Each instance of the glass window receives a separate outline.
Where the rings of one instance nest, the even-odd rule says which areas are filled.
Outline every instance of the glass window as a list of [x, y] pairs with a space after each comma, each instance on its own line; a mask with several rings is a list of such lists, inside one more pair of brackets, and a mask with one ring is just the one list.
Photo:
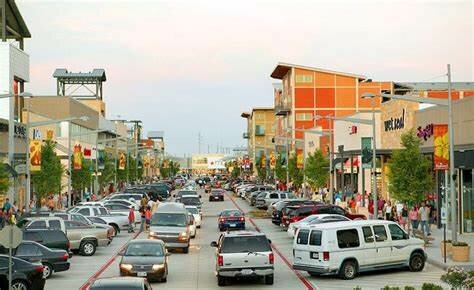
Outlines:
[[313, 116], [312, 113], [307, 112], [305, 113], [296, 113], [296, 120], [299, 121], [312, 121]]
[[330, 214], [331, 212], [331, 208], [329, 207], [321, 207], [317, 209], [317, 213], [320, 214]]
[[164, 256], [164, 250], [162, 245], [161, 244], [139, 243], [131, 243], [127, 248], [124, 255], [127, 256], [142, 256], [146, 257], [153, 256]]
[[311, 83], [313, 80], [313, 75], [307, 74], [297, 74], [296, 77], [296, 82], [299, 83]]
[[102, 207], [100, 207], [99, 210], [101, 215], [107, 215], [108, 213], [107, 214], [107, 209]]
[[265, 133], [265, 126], [263, 125], [255, 125], [255, 135], [264, 135]]
[[249, 236], [229, 237], [225, 237], [222, 242], [221, 253], [234, 253], [257, 252], [270, 252], [271, 248], [266, 236], [262, 236]]
[[373, 243], [374, 241], [373, 233], [371, 228], [368, 226], [363, 226], [362, 229], [364, 237], [364, 241], [367, 243]]
[[350, 229], [346, 230], [341, 230], [337, 231], [337, 236], [338, 244], [339, 248], [350, 248], [359, 247], [360, 243], [358, 233], [359, 232], [355, 229]]
[[61, 230], [61, 224], [59, 220], [50, 220], [49, 223], [49, 227], [53, 229], [56, 229]]
[[39, 248], [32, 244], [22, 244], [20, 245], [19, 245], [16, 251], [16, 255], [23, 256], [34, 256], [41, 255]]
[[304, 244], [304, 245], [308, 244], [309, 232], [310, 231], [306, 229], [303, 229], [299, 230], [297, 238], [297, 244]]
[[278, 199], [278, 194], [276, 193], [271, 193], [269, 196], [270, 199]]
[[373, 230], [375, 235], [376, 242], [382, 242], [386, 240], [387, 240], [387, 235], [386, 231], [385, 226], [381, 225], [376, 225], [378, 226], [373, 226]]
[[312, 230], [311, 233], [309, 243], [310, 245], [321, 246], [321, 244], [322, 232], [318, 230]]
[[89, 209], [87, 208], [83, 208], [79, 210], [78, 213], [83, 215], [88, 216], [89, 214]]
[[295, 211], [296, 212], [298, 216], [306, 216], [311, 214], [313, 209], [312, 207], [303, 207]]
[[280, 199], [285, 199], [286, 198], [286, 194], [284, 193], [280, 193]]
[[30, 229], [42, 229], [46, 228], [46, 222], [44, 221], [34, 221], [27, 227]]
[[99, 215], [100, 214], [98, 209], [97, 208], [93, 208], [94, 215]]
[[344, 215], [346, 214], [344, 210], [345, 209], [341, 209], [343, 208], [337, 206], [333, 206], [332, 209], [332, 213], [335, 214]]
[[402, 240], [406, 239], [407, 236], [406, 236], [404, 231], [397, 225], [393, 224], [390, 224], [388, 225], [392, 240]]
[[23, 234], [23, 239], [26, 240], [34, 241], [38, 242], [42, 241], [42, 240], [41, 236], [37, 233], [35, 232], [31, 232], [25, 231]]

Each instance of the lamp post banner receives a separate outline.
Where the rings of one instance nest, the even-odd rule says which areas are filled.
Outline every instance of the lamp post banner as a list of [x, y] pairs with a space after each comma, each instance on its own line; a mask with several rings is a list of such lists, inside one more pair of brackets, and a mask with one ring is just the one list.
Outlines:
[[434, 170], [449, 170], [449, 141], [450, 143], [448, 132], [448, 124], [437, 124], [433, 126], [434, 144]]
[[29, 149], [30, 154], [29, 157], [29, 161], [30, 171], [37, 171], [41, 170], [41, 151], [42, 141], [40, 140], [30, 140]]
[[368, 169], [372, 168], [372, 152], [371, 137], [362, 137], [361, 140], [361, 147], [362, 157], [361, 155], [362, 163], [362, 168], [366, 168]]

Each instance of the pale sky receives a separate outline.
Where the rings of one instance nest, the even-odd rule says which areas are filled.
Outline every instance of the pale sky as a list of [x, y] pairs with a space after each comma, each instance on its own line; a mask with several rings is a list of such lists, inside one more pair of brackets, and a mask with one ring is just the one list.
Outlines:
[[452, 64], [453, 81], [472, 81], [474, 76], [473, 61], [473, 1], [467, 1], [259, 1], [62, 1], [16, 0], [17, 4], [33, 37], [25, 42], [25, 49], [30, 55], [31, 78], [25, 89], [35, 94], [55, 94], [56, 85], [52, 75], [56, 68], [66, 68], [73, 72], [104, 68], [107, 75], [104, 91], [108, 118], [142, 119], [145, 130], [164, 130], [168, 152], [181, 156], [198, 152], [198, 131], [203, 135], [203, 152], [209, 145], [212, 153], [218, 144], [230, 147], [246, 144], [241, 135], [246, 129], [246, 122], [239, 115], [253, 107], [274, 105], [270, 74], [278, 62], [287, 62], [364, 75], [375, 80], [412, 81], [445, 81], [445, 78], [433, 78], [445, 73], [447, 62]]

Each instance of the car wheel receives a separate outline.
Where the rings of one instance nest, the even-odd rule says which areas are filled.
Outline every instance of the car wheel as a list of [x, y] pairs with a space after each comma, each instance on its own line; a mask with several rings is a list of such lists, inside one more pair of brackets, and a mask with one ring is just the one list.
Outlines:
[[218, 286], [225, 286], [227, 281], [228, 280], [224, 277], [219, 275], [217, 276], [218, 280]]
[[342, 265], [339, 272], [339, 275], [341, 279], [348, 280], [355, 278], [355, 277], [357, 273], [357, 267], [355, 262], [351, 261], [347, 261], [342, 264]]
[[47, 263], [43, 263], [43, 278], [46, 279], [50, 278], [51, 277], [53, 273], [53, 269], [51, 265]]
[[160, 280], [162, 281], [160, 282], [166, 283], [167, 281], [167, 276], [166, 276]]
[[27, 282], [22, 280], [14, 280], [12, 284], [12, 290], [29, 290]]
[[413, 253], [410, 258], [409, 263], [409, 267], [410, 271], [414, 272], [418, 272], [423, 270], [425, 262], [425, 260], [422, 254], [420, 253]]
[[274, 275], [272, 274], [270, 275], [266, 275], [265, 278], [265, 284], [268, 285], [273, 285], [274, 283]]
[[189, 246], [185, 248], [183, 248], [183, 253], [187, 254], [188, 252], [189, 254]]
[[84, 241], [86, 242], [82, 242], [80, 246], [80, 254], [84, 256], [91, 256], [95, 254], [96, 248], [95, 244], [91, 241]]

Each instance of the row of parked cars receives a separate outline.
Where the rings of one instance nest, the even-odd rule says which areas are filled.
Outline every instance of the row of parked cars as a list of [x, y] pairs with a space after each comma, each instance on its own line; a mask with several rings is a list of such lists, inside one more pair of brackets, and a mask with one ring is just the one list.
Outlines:
[[[235, 193], [248, 201], [250, 205], [266, 209], [271, 218], [272, 223], [284, 230], [286, 230], [293, 243], [293, 269], [307, 271], [312, 277], [324, 274], [334, 274], [343, 279], [353, 279], [360, 272], [391, 268], [405, 267], [414, 272], [423, 270], [426, 259], [426, 254], [423, 248], [425, 243], [420, 239], [411, 237], [395, 222], [380, 220], [367, 220], [365, 215], [350, 212], [340, 206], [303, 199], [298, 199], [290, 195], [276, 200], [276, 196], [284, 193], [268, 189], [263, 185], [257, 185], [249, 183], [241, 183], [232, 187]], [[275, 200], [270, 201], [269, 196], [273, 196]], [[259, 202], [258, 198], [265, 200]]]

